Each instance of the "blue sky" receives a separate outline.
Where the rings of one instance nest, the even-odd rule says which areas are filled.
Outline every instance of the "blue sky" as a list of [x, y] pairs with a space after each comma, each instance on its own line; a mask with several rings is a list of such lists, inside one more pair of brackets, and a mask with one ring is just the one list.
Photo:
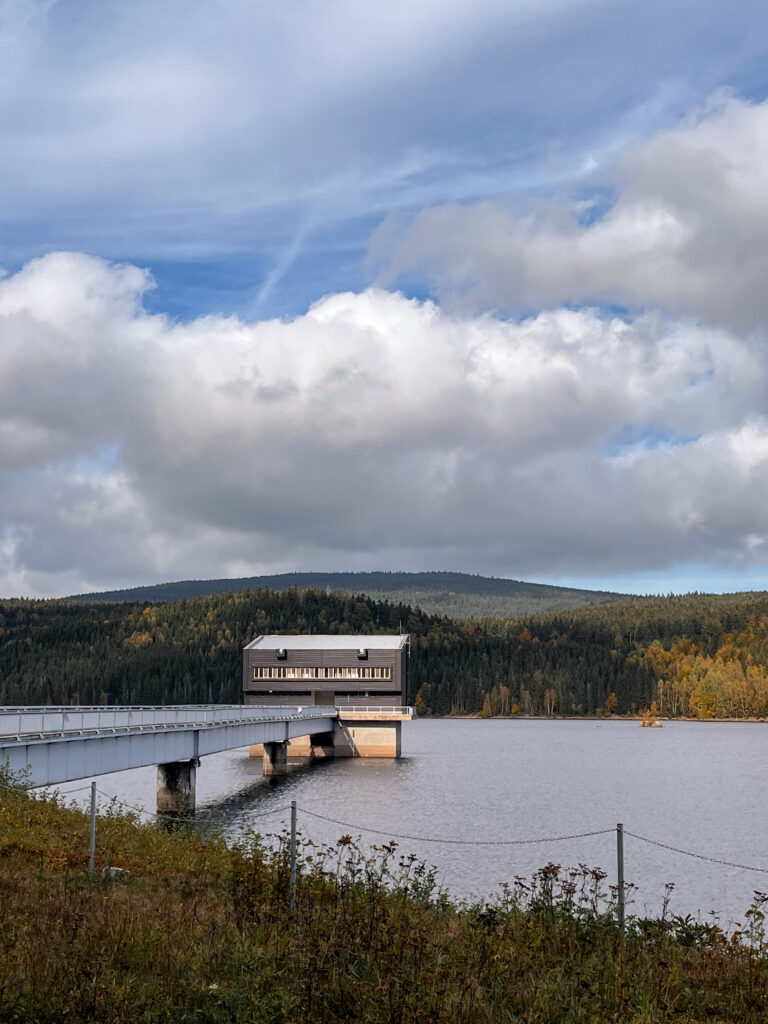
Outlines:
[[324, 293], [360, 288], [371, 281], [365, 260], [369, 236], [387, 215], [444, 203], [496, 198], [525, 207], [534, 197], [577, 187], [590, 194], [590, 171], [629, 143], [674, 125], [723, 85], [759, 102], [767, 94], [768, 73], [761, 49], [768, 17], [762, 4], [612, 2], [436, 4], [393, 4], [380, 13], [358, 4], [166, 4], [68, 2], [4, 3], [6, 52], [13, 52], [2, 119], [6, 137], [5, 266], [10, 269], [50, 249], [73, 249], [151, 267], [158, 283], [157, 306], [186, 316], [215, 311], [252, 315], [255, 296], [277, 270], [258, 315], [295, 315]]
[[46, 595], [178, 578], [311, 569], [451, 569], [624, 590], [742, 589], [764, 586], [767, 466], [764, 262], [768, 239], [768, 188], [765, 181], [768, 9], [758, 2], [425, 2], [421, 4], [176, 3], [7, 0], [0, 4], [0, 129], [3, 145], [0, 233], [0, 593]]

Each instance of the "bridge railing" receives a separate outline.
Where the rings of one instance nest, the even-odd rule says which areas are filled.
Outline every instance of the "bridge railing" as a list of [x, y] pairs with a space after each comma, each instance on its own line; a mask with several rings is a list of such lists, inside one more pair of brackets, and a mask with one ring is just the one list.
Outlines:
[[294, 705], [265, 707], [237, 705], [176, 705], [128, 707], [113, 706], [31, 707], [7, 706], [0, 708], [0, 738], [108, 731], [204, 727], [234, 723], [294, 720], [305, 718], [337, 717], [336, 708], [315, 706], [298, 708]]
[[379, 706], [371, 705], [348, 705], [338, 704], [335, 709], [341, 714], [353, 713], [362, 717], [367, 713], [374, 715], [389, 715], [401, 717], [415, 717], [415, 709], [411, 706], [403, 706], [383, 705]]

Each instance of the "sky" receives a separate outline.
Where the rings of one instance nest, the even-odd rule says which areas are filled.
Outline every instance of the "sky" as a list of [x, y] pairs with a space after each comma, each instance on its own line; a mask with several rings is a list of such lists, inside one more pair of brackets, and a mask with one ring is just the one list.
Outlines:
[[353, 2], [230, 0], [0, 0], [0, 596], [53, 596], [171, 580], [294, 571], [449, 570], [639, 593], [766, 589], [768, 571], [768, 6], [756, 0], [472, 0]]

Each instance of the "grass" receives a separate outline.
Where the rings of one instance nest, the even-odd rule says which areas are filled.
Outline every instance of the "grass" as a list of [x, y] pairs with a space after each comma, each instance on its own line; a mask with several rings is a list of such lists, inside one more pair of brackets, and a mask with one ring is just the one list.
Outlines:
[[[349, 835], [330, 848], [301, 843], [295, 914], [291, 912], [287, 847], [268, 850], [257, 834], [229, 847], [219, 836], [147, 825], [116, 808], [98, 819], [97, 878], [88, 878], [88, 816], [54, 798], [36, 799], [13, 787], [0, 790], [0, 1021], [57, 1022], [61, 1021], [330, 1024], [338, 1022], [540, 1024], [762, 1022], [768, 1018], [768, 961], [760, 895], [749, 913], [746, 933], [730, 938], [716, 927], [688, 919], [630, 920], [625, 937], [620, 934], [602, 872], [581, 867], [569, 872], [548, 864], [530, 880], [516, 879], [494, 904], [456, 905], [436, 889], [433, 872], [391, 843], [365, 852]], [[112, 878], [102, 870], [119, 866], [127, 872]]]

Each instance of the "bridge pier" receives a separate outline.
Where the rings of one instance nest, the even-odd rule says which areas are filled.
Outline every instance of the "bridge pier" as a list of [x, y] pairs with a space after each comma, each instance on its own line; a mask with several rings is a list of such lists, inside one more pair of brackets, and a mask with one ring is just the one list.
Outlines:
[[280, 741], [278, 742], [265, 742], [263, 745], [263, 776], [276, 776], [284, 774], [287, 769], [287, 759], [288, 741]]
[[157, 766], [157, 813], [173, 817], [193, 814], [195, 810], [196, 772], [197, 759], [164, 763]]

